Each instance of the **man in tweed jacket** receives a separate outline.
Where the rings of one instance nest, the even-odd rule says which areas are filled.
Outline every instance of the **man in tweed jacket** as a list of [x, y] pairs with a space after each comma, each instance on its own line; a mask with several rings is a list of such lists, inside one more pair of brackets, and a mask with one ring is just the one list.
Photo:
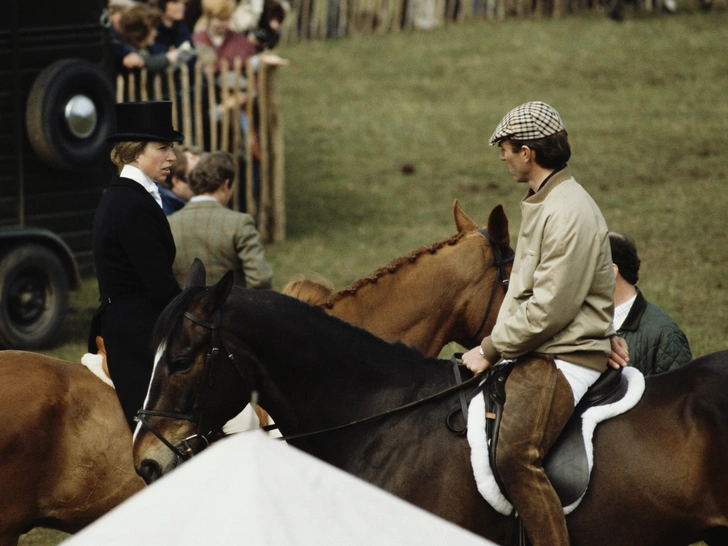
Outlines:
[[229, 270], [235, 271], [235, 285], [251, 288], [272, 288], [272, 271], [264, 255], [264, 249], [252, 215], [231, 210], [227, 206], [232, 196], [232, 182], [235, 171], [235, 163], [230, 153], [221, 151], [204, 155], [190, 176], [189, 184], [195, 194], [184, 208], [168, 217], [177, 250], [177, 254], [173, 266], [174, 275], [182, 286], [188, 270], [195, 258], [199, 258], [205, 266], [207, 273], [207, 284], [214, 284]]

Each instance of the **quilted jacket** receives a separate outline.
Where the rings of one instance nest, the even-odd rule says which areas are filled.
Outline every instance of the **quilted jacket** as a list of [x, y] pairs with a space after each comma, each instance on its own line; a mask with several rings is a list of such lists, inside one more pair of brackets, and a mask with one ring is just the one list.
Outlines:
[[630, 364], [642, 371], [645, 376], [664, 372], [678, 367], [692, 360], [692, 356], [688, 341], [685, 335], [669, 315], [645, 299], [642, 293], [638, 290], [636, 299], [627, 317], [617, 333], [626, 340], [629, 348]]

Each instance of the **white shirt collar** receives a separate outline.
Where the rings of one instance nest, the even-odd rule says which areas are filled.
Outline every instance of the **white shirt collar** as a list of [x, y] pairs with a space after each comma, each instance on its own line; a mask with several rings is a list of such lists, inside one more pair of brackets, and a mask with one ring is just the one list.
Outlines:
[[216, 203], [216, 199], [214, 197], [207, 195], [194, 195], [190, 200], [190, 202], [211, 201], [215, 201]]
[[137, 167], [130, 165], [124, 165], [119, 176], [133, 180], [141, 185], [146, 191], [152, 195], [161, 208], [162, 206], [162, 201], [156, 183], [147, 176]]
[[617, 331], [622, 327], [624, 321], [627, 317], [636, 299], [636, 293], [634, 296], [625, 302], [616, 307], [614, 311], [614, 326]]

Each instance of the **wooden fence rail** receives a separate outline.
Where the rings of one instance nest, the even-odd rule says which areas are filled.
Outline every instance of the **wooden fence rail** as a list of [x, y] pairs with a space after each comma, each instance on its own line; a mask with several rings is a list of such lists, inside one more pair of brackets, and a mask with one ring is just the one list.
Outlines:
[[[258, 229], [264, 242], [277, 242], [285, 239], [285, 215], [284, 144], [280, 100], [277, 79], [277, 66], [265, 63], [265, 57], [261, 57], [259, 69], [255, 73], [251, 64], [243, 71], [242, 60], [237, 58], [231, 68], [224, 59], [217, 75], [212, 64], [197, 62], [191, 71], [186, 64], [159, 74], [143, 70], [117, 76], [116, 87], [116, 102], [158, 100], [171, 100], [173, 104], [173, 124], [185, 137], [185, 143], [197, 145], [207, 151], [228, 150], [237, 160], [238, 169], [234, 183], [233, 209], [250, 213], [256, 220]], [[245, 112], [247, 122], [244, 134], [241, 125], [241, 112]], [[246, 79], [246, 74], [255, 75]]]

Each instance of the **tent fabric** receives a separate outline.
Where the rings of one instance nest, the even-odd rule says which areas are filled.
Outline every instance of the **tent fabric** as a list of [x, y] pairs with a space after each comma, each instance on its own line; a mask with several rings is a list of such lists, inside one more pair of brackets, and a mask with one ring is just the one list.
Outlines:
[[429, 544], [456, 544], [460, 546], [481, 546], [494, 544], [286, 444], [272, 439], [258, 430], [235, 435], [217, 443], [131, 498], [65, 542], [64, 546], [132, 545], [179, 546], [206, 544], [224, 545], [289, 546], [304, 545], [421, 546]]

